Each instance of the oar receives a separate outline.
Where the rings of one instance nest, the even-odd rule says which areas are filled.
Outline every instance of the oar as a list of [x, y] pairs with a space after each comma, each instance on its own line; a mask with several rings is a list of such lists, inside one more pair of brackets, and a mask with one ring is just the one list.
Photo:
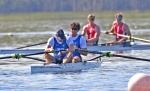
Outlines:
[[95, 57], [91, 59], [85, 61], [92, 61], [99, 58], [104, 57], [101, 55], [96, 57]]
[[112, 57], [119, 57], [131, 59], [141, 60], [146, 61], [150, 61], [150, 59], [147, 59], [134, 57], [121, 55], [113, 54], [110, 52], [103, 52], [93, 51], [89, 51], [81, 50], [79, 51], [91, 53], [100, 54], [103, 56]]
[[48, 43], [46, 42], [42, 42], [34, 44], [33, 44], [20, 47], [14, 49], [20, 49], [33, 46], [44, 44]]
[[[42, 42], [34, 44], [33, 44], [20, 47], [14, 49], [20, 49], [33, 46], [39, 45], [47, 43], [48, 42]], [[46, 62], [42, 59], [31, 57], [25, 57], [24, 55], [24, 58], [32, 59], [37, 60], [42, 62]]]
[[[1, 57], [0, 58], [1, 59], [13, 58], [18, 59], [28, 56], [37, 55], [47, 53], [54, 53], [52, 52], [37, 52], [39, 53], [26, 54], [15, 54], [11, 56]], [[56, 52], [65, 51], [67, 50], [58, 50], [60, 51], [54, 51]]]
[[111, 44], [112, 43], [104, 43], [100, 44], [97, 45], [101, 46], [107, 46]]
[[33, 59], [38, 61], [45, 62], [45, 60], [33, 57], [24, 56], [24, 58]]
[[120, 34], [116, 34], [119, 36], [125, 37], [129, 39], [132, 39], [141, 41], [150, 43], [150, 40], [148, 40], [144, 39], [131, 36], [124, 35]]
[[47, 53], [52, 53], [50, 52], [37, 52], [39, 53], [26, 54], [15, 54], [11, 56], [1, 57], [0, 58], [0, 59], [4, 59], [11, 58], [19, 59], [23, 57], [29, 56], [42, 54]]
[[[118, 34], [116, 35], [120, 36], [130, 39], [137, 40], [150, 43], [150, 40], [148, 40], [136, 37], [126, 35]], [[116, 34], [110, 33], [107, 34], [111, 35], [115, 35]]]

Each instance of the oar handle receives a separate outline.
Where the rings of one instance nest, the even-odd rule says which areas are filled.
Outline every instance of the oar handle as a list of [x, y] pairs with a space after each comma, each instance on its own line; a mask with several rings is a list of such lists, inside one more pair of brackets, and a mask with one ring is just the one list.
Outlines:
[[150, 43], [150, 40], [148, 40], [144, 39], [131, 36], [124, 35], [118, 34], [116, 35], [124, 37], [131, 39], [137, 40]]
[[[120, 34], [116, 34], [108, 32], [109, 33], [104, 33], [106, 34], [112, 35], [116, 35], [127, 38], [131, 40], [131, 39], [136, 40], [137, 40], [150, 43], [150, 40], [148, 40], [136, 37], [125, 35]], [[101, 32], [103, 33], [105, 32]]]

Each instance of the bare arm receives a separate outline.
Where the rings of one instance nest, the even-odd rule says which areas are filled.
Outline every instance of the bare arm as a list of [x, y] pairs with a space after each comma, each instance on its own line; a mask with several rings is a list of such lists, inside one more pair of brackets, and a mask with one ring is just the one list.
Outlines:
[[75, 51], [74, 44], [70, 44], [70, 45], [67, 51], [70, 52], [71, 52]]
[[[87, 56], [88, 52], [83, 52], [88, 50], [86, 49], [88, 48], [83, 48], [79, 50], [78, 50], [81, 55]], [[82, 52], [82, 50], [83, 50], [83, 51]]]
[[53, 38], [55, 37], [52, 37], [48, 39], [47, 44], [45, 50], [45, 52], [54, 52], [53, 43], [54, 45], [54, 41]]
[[114, 32], [114, 26], [113, 24], [109, 32], [112, 33]]
[[131, 33], [129, 28], [128, 25], [125, 24], [125, 31], [129, 37], [130, 35], [131, 37]]
[[54, 50], [53, 47], [52, 47], [48, 45], [47, 45], [45, 49], [45, 52], [53, 52], [54, 54]]
[[114, 23], [113, 23], [111, 28], [110, 31], [105, 31], [105, 34], [113, 33], [114, 31]]
[[86, 31], [87, 29], [86, 24], [83, 28], [82, 33], [81, 35], [85, 36], [86, 35]]

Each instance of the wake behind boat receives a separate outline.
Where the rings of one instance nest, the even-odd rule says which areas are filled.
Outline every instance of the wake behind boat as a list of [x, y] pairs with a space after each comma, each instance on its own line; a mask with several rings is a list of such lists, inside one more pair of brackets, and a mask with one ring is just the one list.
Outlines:
[[[100, 46], [102, 45], [96, 46], [89, 46], [87, 47], [88, 51], [120, 51], [135, 50], [146, 50], [150, 49], [150, 43], [137, 42], [133, 42], [135, 43], [132, 43], [126, 46], [122, 45], [118, 45], [108, 46]], [[36, 49], [0, 49], [0, 54], [19, 54], [17, 53], [21, 54], [25, 54], [34, 53], [43, 52], [44, 50], [45, 49], [38, 48]]]
[[45, 65], [35, 66], [31, 66], [31, 72], [32, 74], [37, 73], [43, 73], [47, 72], [54, 73], [59, 73], [70, 72], [74, 72], [78, 71], [85, 70], [93, 68], [99, 68], [101, 64], [99, 63], [101, 62], [95, 61], [82, 61], [84, 62], [72, 63], [58, 64], [53, 64]]

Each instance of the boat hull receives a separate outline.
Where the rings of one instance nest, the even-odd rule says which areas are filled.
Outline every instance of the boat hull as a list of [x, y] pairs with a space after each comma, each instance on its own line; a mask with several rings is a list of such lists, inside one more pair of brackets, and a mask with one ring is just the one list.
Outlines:
[[[150, 43], [144, 43], [138, 42], [140, 43], [136, 42], [135, 41], [134, 45], [125, 47], [125, 46], [120, 45], [106, 46], [99, 46], [101, 45], [97, 46], [87, 46], [88, 51], [120, 51], [135, 50], [146, 50], [150, 49]], [[18, 54], [16, 53], [23, 54], [30, 54], [35, 53], [44, 52], [44, 49], [0, 49], [0, 54]]]
[[31, 72], [32, 74], [37, 73], [43, 73], [47, 72], [54, 73], [59, 73], [70, 72], [74, 72], [78, 71], [85, 70], [93, 68], [99, 68], [100, 66], [100, 62], [92, 61], [86, 62], [88, 61], [84, 61], [84, 62], [73, 63], [59, 64], [53, 64], [47, 65], [35, 66], [31, 66]]

